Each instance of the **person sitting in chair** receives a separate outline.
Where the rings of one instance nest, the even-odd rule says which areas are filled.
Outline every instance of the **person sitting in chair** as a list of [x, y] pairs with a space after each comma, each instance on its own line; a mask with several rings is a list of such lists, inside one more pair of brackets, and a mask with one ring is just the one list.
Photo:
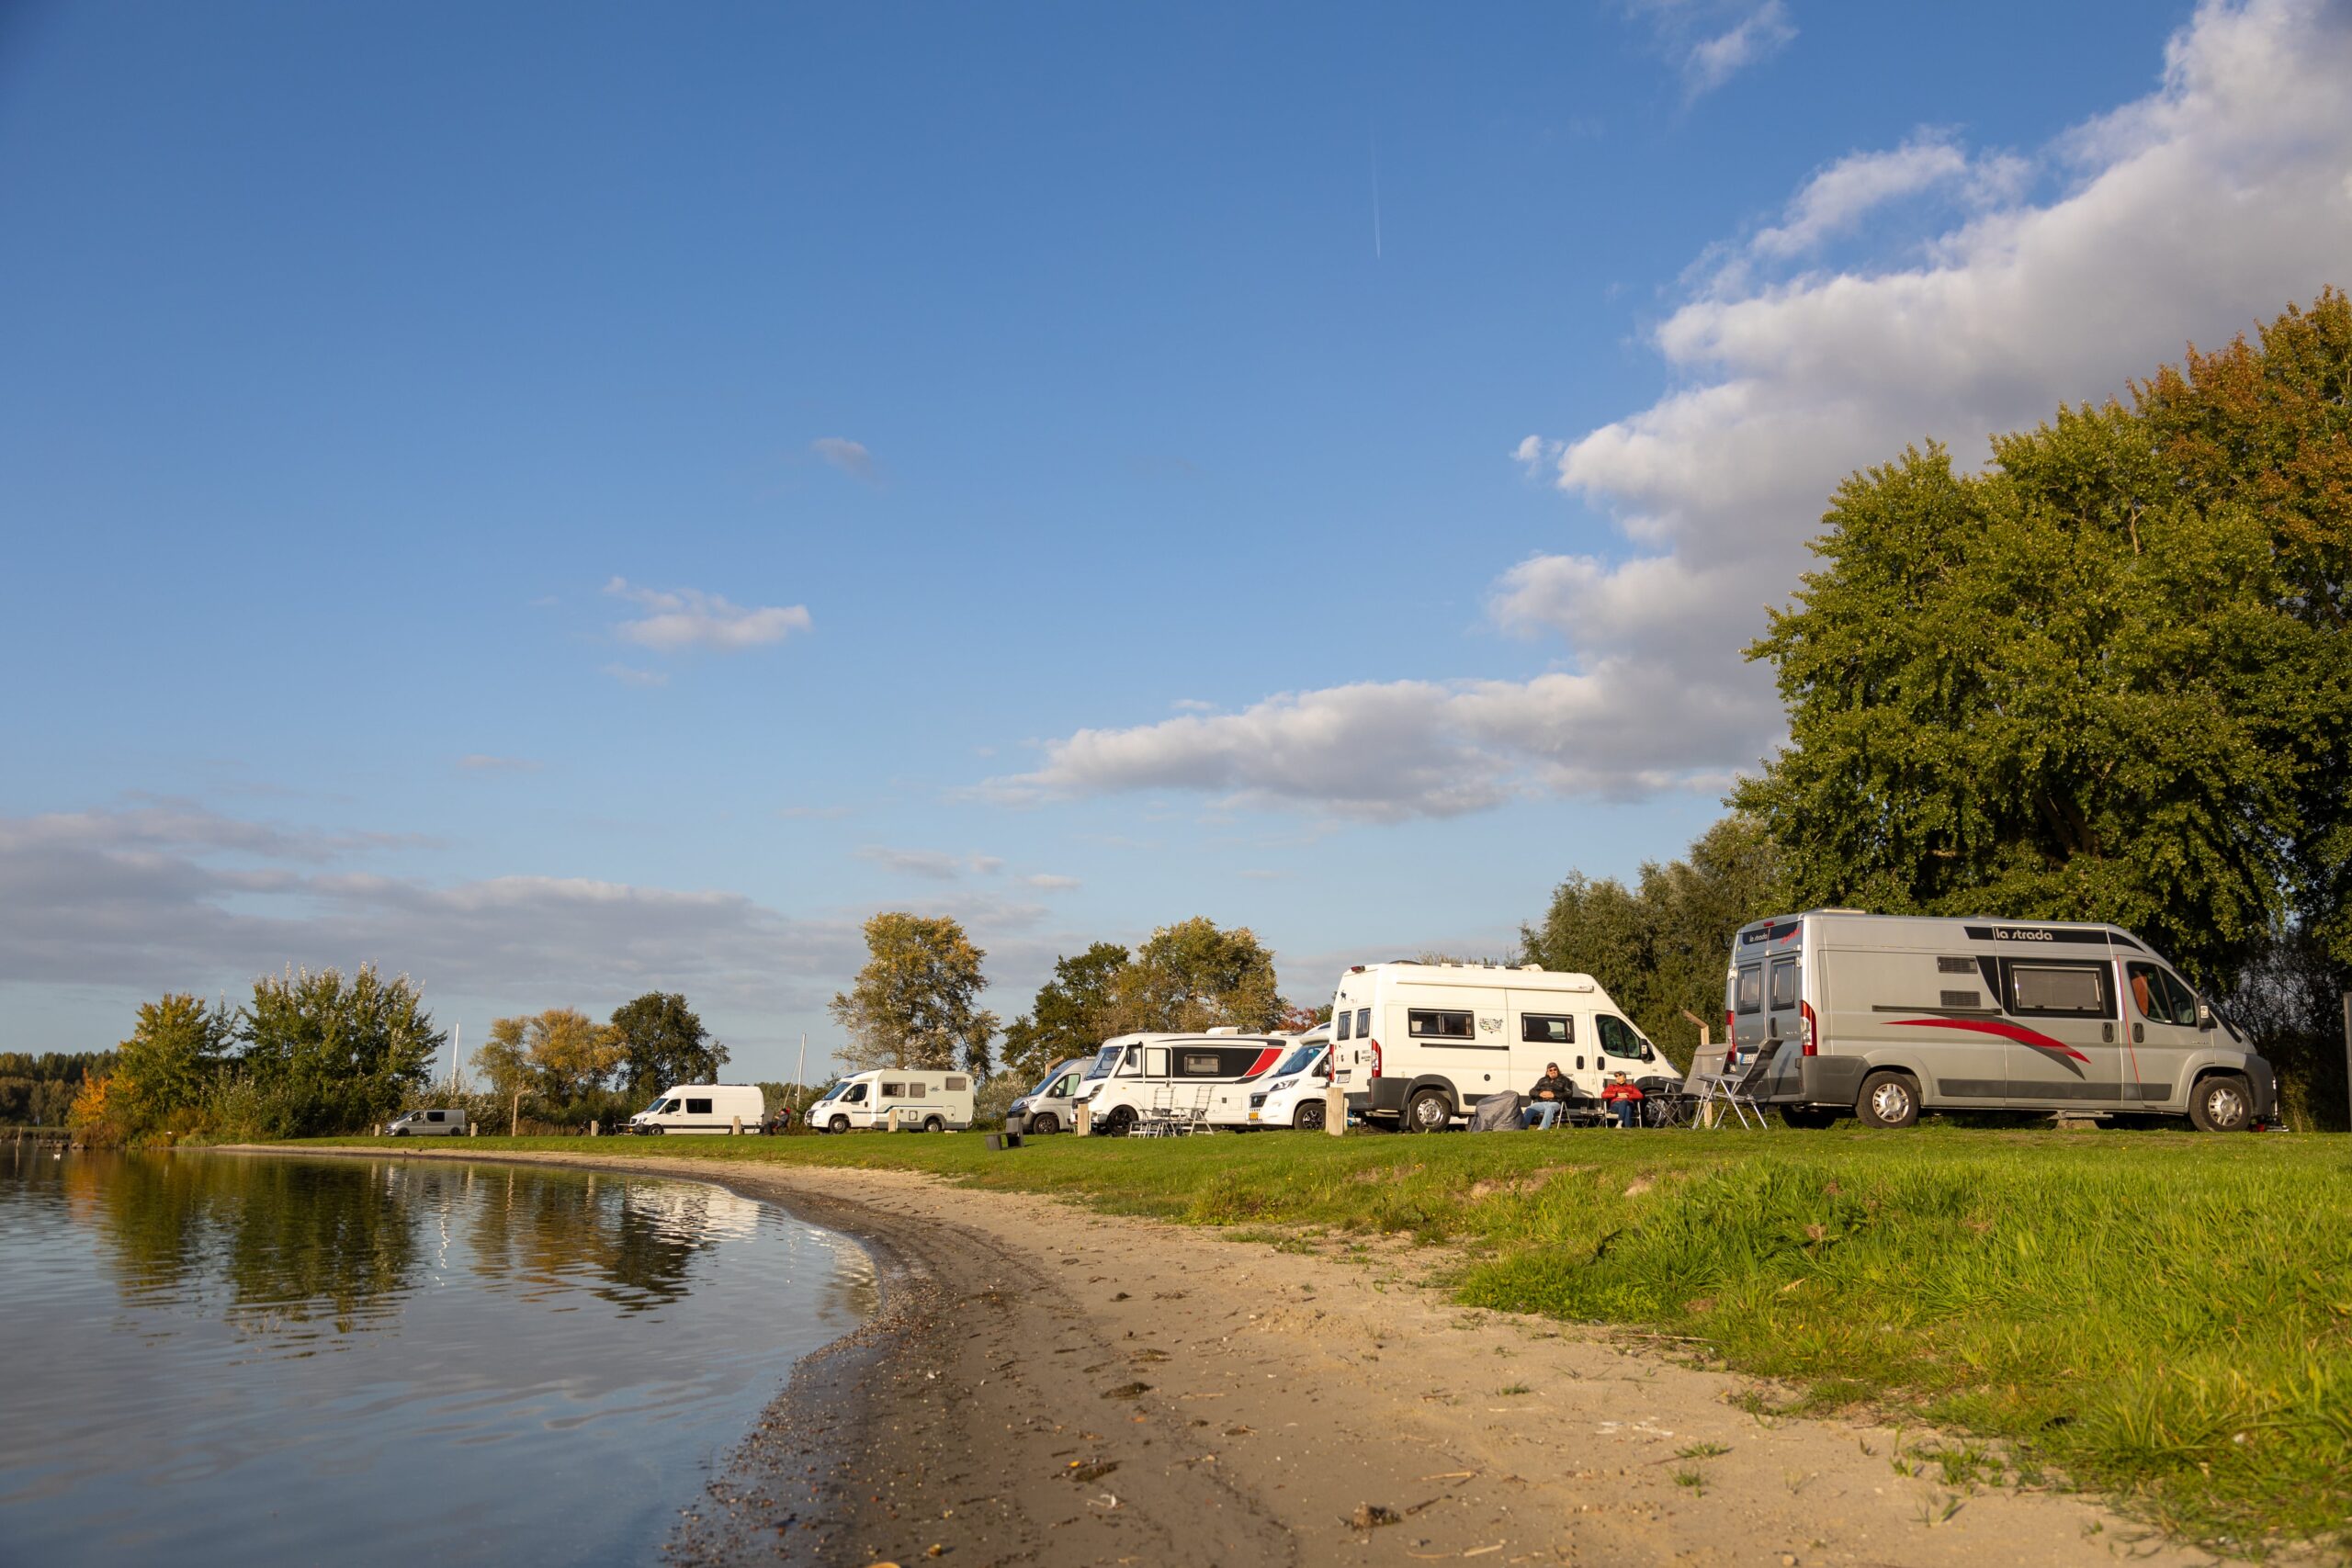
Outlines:
[[1572, 1092], [1571, 1083], [1562, 1075], [1558, 1063], [1549, 1063], [1544, 1075], [1536, 1080], [1531, 1090], [1531, 1102], [1523, 1112], [1522, 1127], [1548, 1130], [1555, 1126], [1564, 1106]]
[[1635, 1126], [1639, 1105], [1645, 1097], [1640, 1088], [1632, 1082], [1627, 1071], [1617, 1070], [1601, 1090], [1601, 1099], [1614, 1108], [1619, 1126], [1628, 1128]]

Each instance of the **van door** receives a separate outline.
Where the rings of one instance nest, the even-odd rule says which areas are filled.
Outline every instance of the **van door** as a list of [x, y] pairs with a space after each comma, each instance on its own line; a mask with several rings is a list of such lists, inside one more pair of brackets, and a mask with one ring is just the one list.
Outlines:
[[2015, 1026], [2003, 1032], [2008, 1042], [2004, 1054], [2008, 1101], [2024, 1106], [2110, 1108], [2121, 1101], [2124, 1048], [2120, 1041], [2114, 965], [2109, 961], [2033, 957], [2002, 957], [1998, 962], [2006, 1009]]
[[1484, 1096], [1515, 1089], [1511, 1082], [1511, 1044], [1504, 1038], [1505, 1005], [1501, 997], [1458, 990], [1424, 992], [1419, 999], [1434, 1005], [1414, 1005], [1407, 1009], [1407, 1034], [1418, 1055], [1419, 1071], [1446, 1078], [1453, 1086], [1456, 1111], [1466, 1114]]
[[[1764, 1045], [1770, 1055], [1769, 1076], [1757, 1087], [1759, 1097], [1800, 1094], [1802, 1088], [1804, 968], [1805, 962], [1801, 949], [1772, 952], [1765, 974], [1765, 1017]], [[1801, 933], [1801, 926], [1790, 940], [1795, 940]]]
[[2132, 961], [2125, 964], [2129, 1039], [2126, 1049], [2132, 1071], [2127, 1073], [2127, 1098], [2152, 1104], [2179, 1104], [2177, 1097], [2194, 1054], [2210, 1047], [2211, 1038], [2199, 1026], [2196, 994], [2170, 970], [2154, 962]]

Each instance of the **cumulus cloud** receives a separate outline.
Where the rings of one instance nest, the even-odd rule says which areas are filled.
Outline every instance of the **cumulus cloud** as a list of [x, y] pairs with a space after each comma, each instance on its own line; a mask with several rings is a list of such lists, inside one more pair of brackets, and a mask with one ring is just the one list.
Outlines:
[[733, 652], [778, 642], [793, 633], [811, 630], [812, 619], [805, 606], [743, 607], [718, 595], [692, 590], [662, 591], [635, 586], [616, 575], [606, 583], [605, 592], [638, 604], [647, 614], [621, 624], [616, 631], [625, 639], [659, 651], [673, 651], [698, 647]]
[[897, 849], [877, 845], [865, 845], [854, 852], [858, 858], [876, 863], [890, 873], [942, 881], [956, 880], [967, 874], [991, 875], [1003, 868], [1001, 859], [978, 853], [956, 854], [934, 851]]
[[1577, 438], [1526, 437], [1512, 455], [1614, 522], [1623, 548], [1522, 560], [1497, 581], [1487, 608], [1506, 630], [1562, 639], [1574, 670], [1521, 682], [1397, 682], [1279, 694], [1240, 712], [1080, 732], [1048, 745], [1039, 771], [994, 784], [1000, 797], [1182, 787], [1374, 818], [1471, 811], [1532, 790], [1626, 794], [1708, 783], [1755, 764], [1784, 731], [1770, 673], [1741, 655], [1795, 586], [1829, 493], [1843, 477], [1928, 437], [1946, 441], [1964, 463], [1987, 457], [1986, 434], [2046, 419], [2059, 402], [2112, 396], [2195, 340], [2215, 344], [2330, 283], [2352, 283], [2352, 7], [2324, 0], [2209, 0], [2168, 42], [2162, 81], [2149, 96], [2074, 129], [2039, 156], [2066, 181], [2046, 198], [2026, 199], [2013, 157], [1971, 158], [1930, 138], [1834, 164], [1792, 197], [1771, 245], [1795, 254], [1898, 193], [1937, 186], [1962, 198], [1945, 231], [1899, 256], [1777, 278], [1717, 275], [1654, 334], [1677, 384], [1652, 406]]
[[858, 441], [838, 436], [824, 436], [812, 441], [809, 446], [810, 452], [821, 460], [859, 479], [872, 481], [877, 477], [877, 466], [869, 449]]
[[1649, 21], [1660, 47], [1680, 70], [1687, 97], [1695, 98], [1720, 86], [1743, 71], [1772, 56], [1798, 36], [1784, 0], [1634, 0], [1633, 10]]

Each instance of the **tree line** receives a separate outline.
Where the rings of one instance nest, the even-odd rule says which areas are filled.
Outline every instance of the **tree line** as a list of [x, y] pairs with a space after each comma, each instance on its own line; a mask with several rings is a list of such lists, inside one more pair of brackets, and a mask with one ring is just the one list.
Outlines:
[[512, 1115], [526, 1102], [535, 1121], [573, 1130], [594, 1122], [608, 1126], [647, 1105], [661, 1090], [677, 1084], [715, 1082], [730, 1056], [727, 1046], [714, 1039], [682, 993], [649, 992], [619, 1006], [602, 1024], [574, 1008], [560, 1008], [493, 1021], [489, 1039], [469, 1059], [486, 1087], [486, 1104], [472, 1107], [479, 1120]]

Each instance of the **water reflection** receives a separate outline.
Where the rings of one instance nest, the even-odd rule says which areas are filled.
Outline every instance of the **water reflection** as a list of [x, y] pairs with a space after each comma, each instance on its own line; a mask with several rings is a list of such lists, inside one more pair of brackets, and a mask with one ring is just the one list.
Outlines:
[[[721, 1190], [674, 1181], [451, 1162], [153, 1155], [68, 1155], [0, 1147], [0, 1362], [10, 1369], [9, 1422], [0, 1425], [0, 1502], [9, 1560], [232, 1559], [531, 1561], [504, 1527], [537, 1522], [552, 1531], [544, 1560], [593, 1556], [647, 1557], [711, 1458], [733, 1443], [806, 1351], [848, 1330], [871, 1305], [871, 1272], [847, 1243]], [[422, 1495], [435, 1501], [423, 1528], [406, 1508]], [[494, 1464], [467, 1457], [486, 1443], [499, 1446]]]

